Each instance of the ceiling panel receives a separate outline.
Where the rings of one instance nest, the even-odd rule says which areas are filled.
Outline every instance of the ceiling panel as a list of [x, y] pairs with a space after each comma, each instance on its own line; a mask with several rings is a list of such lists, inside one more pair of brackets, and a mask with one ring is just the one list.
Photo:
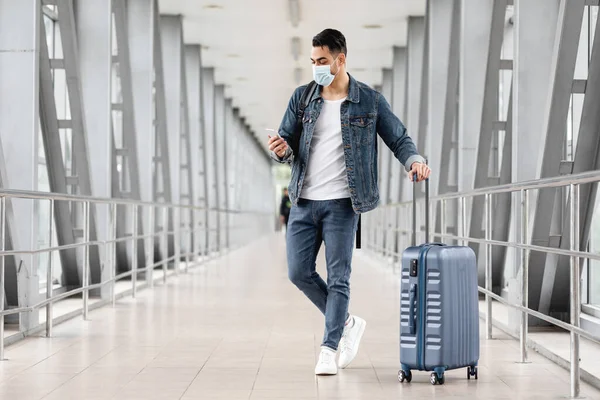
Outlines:
[[[306, 83], [312, 79], [312, 71], [310, 63], [311, 39], [315, 34], [326, 28], [339, 29], [346, 36], [348, 48], [348, 71], [356, 78], [370, 85], [381, 85], [382, 69], [392, 67], [392, 46], [402, 46], [406, 44], [407, 16], [425, 14], [425, 0], [298, 0], [300, 20], [297, 27], [292, 26], [288, 0], [159, 0], [160, 12], [164, 14], [182, 14], [184, 23], [184, 42], [202, 44], [203, 64], [215, 68], [215, 78], [217, 83], [226, 85], [226, 96], [230, 97], [262, 141], [266, 127], [278, 127], [290, 96], [297, 86], [294, 69], [301, 68], [301, 82]], [[300, 37], [300, 53], [296, 61], [292, 55], [292, 37]]]

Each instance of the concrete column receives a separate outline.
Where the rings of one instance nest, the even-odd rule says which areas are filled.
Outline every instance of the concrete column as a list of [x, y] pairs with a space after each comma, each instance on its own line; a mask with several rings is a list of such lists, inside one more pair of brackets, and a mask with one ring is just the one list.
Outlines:
[[[201, 74], [202, 70], [201, 59], [201, 45], [186, 45], [185, 50], [186, 66], [188, 109], [189, 131], [191, 147], [192, 176], [193, 180], [195, 199], [194, 203], [198, 206], [204, 206], [207, 193], [205, 184], [206, 180], [204, 173], [204, 167], [205, 157], [202, 134], [204, 130], [203, 125], [202, 90]], [[194, 236], [195, 240], [194, 248], [197, 256], [205, 249], [206, 237], [206, 233], [202, 227], [205, 226], [207, 220], [204, 212], [196, 212], [196, 232]]]
[[[112, 81], [111, 77], [112, 57], [112, 2], [91, 2], [83, 0], [77, 0], [75, 4], [77, 35], [78, 43], [82, 98], [86, 134], [89, 147], [94, 150], [89, 152], [89, 162], [91, 175], [92, 195], [102, 197], [113, 197], [112, 185], [113, 139], [112, 135], [111, 94]], [[109, 240], [110, 209], [102, 204], [93, 208], [97, 218], [96, 228], [99, 240]], [[101, 280], [109, 279], [110, 275], [110, 268], [100, 268]], [[106, 286], [100, 290], [103, 297], [110, 295], [110, 288]], [[105, 257], [107, 252], [100, 251], [99, 257], [102, 261]], [[139, 254], [143, 255], [143, 248]]]
[[181, 125], [182, 119], [182, 97], [183, 91], [181, 74], [182, 70], [183, 52], [182, 38], [183, 34], [182, 19], [181, 15], [161, 15], [159, 24], [162, 49], [163, 72], [165, 89], [167, 129], [169, 141], [169, 156], [171, 179], [171, 190], [173, 204], [181, 204], [181, 146], [183, 130]]
[[[458, 178], [458, 191], [470, 190], [474, 188], [475, 170], [477, 158], [477, 148], [481, 125], [483, 101], [485, 90], [485, 75], [490, 36], [490, 27], [494, 0], [462, 0], [461, 9], [459, 89], [458, 134], [459, 147], [458, 152], [459, 171]], [[471, 216], [468, 210], [466, 216]]]
[[[204, 111], [204, 141], [207, 162], [205, 174], [208, 184], [207, 203], [207, 207], [213, 209], [218, 207], [217, 199], [216, 172], [216, 155], [214, 136], [215, 129], [214, 106], [215, 87], [214, 76], [214, 68], [203, 68], [202, 75], [203, 107]], [[216, 212], [211, 210], [209, 220], [209, 246], [211, 252], [217, 251], [216, 231], [213, 231], [217, 226]]]
[[[133, 90], [135, 122], [137, 141], [137, 150], [139, 165], [140, 196], [143, 201], [153, 201], [153, 158], [155, 154], [156, 130], [154, 122], [156, 115], [153, 94], [153, 76], [154, 66], [153, 55], [154, 39], [153, 7], [152, 3], [146, 0], [127, 0], [127, 20], [131, 67], [131, 77]], [[160, 221], [156, 220], [154, 225], [158, 225]]]
[[[401, 116], [406, 114], [405, 103], [406, 96], [407, 56], [407, 51], [405, 47], [394, 47], [393, 54], [393, 83], [392, 96], [393, 100], [392, 109], [396, 115]], [[391, 182], [389, 188], [390, 192], [389, 197], [390, 202], [396, 202], [400, 201], [401, 197], [402, 184], [401, 179], [405, 178], [405, 170], [398, 160], [393, 156], [391, 160], [390, 177]]]
[[429, 42], [427, 47], [428, 53], [428, 64], [426, 72], [428, 76], [428, 127], [426, 136], [427, 150], [421, 150], [427, 154], [431, 168], [437, 172], [432, 174], [430, 190], [433, 196], [437, 193], [439, 185], [439, 172], [441, 168], [442, 137], [448, 76], [451, 25], [454, 0], [428, 0], [429, 13], [428, 34]]
[[[29, 1], [0, 0], [0, 139], [4, 153], [3, 158], [2, 186], [6, 188], [32, 191], [38, 189], [38, 159], [39, 149], [38, 136], [40, 131], [39, 120], [39, 46], [41, 22], [41, 5], [39, 0]], [[31, 306], [39, 300], [38, 266], [35, 262], [36, 258], [28, 256], [13, 258], [8, 256], [6, 266], [6, 296], [9, 307], [23, 306]], [[39, 209], [33, 201], [19, 200], [7, 201], [7, 215], [9, 246], [16, 249], [33, 249], [37, 247], [38, 239], [38, 223]], [[39, 311], [20, 314], [20, 329], [25, 332], [39, 324]]]
[[[379, 156], [381, 160], [380, 179], [381, 183], [380, 188], [380, 193], [381, 203], [385, 204], [389, 203], [390, 199], [391, 171], [391, 163], [397, 161], [394, 157], [390, 149], [381, 140], [381, 146], [379, 150]], [[383, 69], [383, 77], [382, 94], [391, 105], [393, 107], [393, 69]]]
[[[423, 63], [423, 56], [425, 41], [425, 18], [411, 16], [408, 21], [407, 59], [406, 90], [406, 97], [405, 112], [398, 115], [405, 124], [409, 134], [417, 146], [419, 140], [419, 121], [422, 77], [424, 72]], [[402, 195], [401, 201], [408, 201], [412, 200], [413, 190], [410, 180], [406, 179], [406, 175], [401, 175]], [[418, 148], [419, 153], [424, 154], [426, 149], [422, 148]]]
[[[512, 182], [526, 181], [538, 178], [538, 164], [541, 158], [536, 149], [540, 149], [540, 140], [543, 135], [545, 113], [550, 87], [552, 54], [555, 40], [558, 17], [558, 0], [515, 0], [515, 26], [513, 76], [512, 127]], [[511, 300], [520, 302], [520, 286], [518, 282], [518, 274], [521, 264], [520, 252], [508, 251], [505, 274], [508, 284], [508, 295]], [[509, 240], [521, 242], [521, 220], [519, 211], [520, 197], [519, 192], [512, 195], [511, 229]], [[530, 221], [536, 202], [537, 194], [533, 192], [530, 195]], [[520, 318], [516, 313], [512, 313], [511, 326], [516, 329]], [[530, 299], [539, 301], [539, 294], [530, 293]], [[530, 265], [530, 272], [535, 270], [535, 266]], [[536, 304], [530, 303], [530, 307], [537, 308]]]
[[[225, 108], [224, 85], [219, 84], [215, 86], [214, 99], [214, 147], [215, 167], [214, 171], [216, 202], [216, 207], [220, 210], [225, 209], [224, 204], [225, 195], [224, 194], [225, 170], [223, 157], [224, 151], [225, 121]], [[225, 220], [225, 214], [221, 211], [217, 213], [217, 228], [218, 246], [219, 250], [223, 249], [225, 236], [224, 234]]]

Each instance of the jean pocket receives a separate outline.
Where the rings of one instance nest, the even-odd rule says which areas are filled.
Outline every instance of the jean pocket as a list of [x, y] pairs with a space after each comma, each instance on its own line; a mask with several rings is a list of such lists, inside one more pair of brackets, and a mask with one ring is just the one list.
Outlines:
[[332, 203], [339, 206], [346, 207], [352, 207], [352, 203], [351, 198], [343, 198], [341, 199], [335, 199], [331, 200]]

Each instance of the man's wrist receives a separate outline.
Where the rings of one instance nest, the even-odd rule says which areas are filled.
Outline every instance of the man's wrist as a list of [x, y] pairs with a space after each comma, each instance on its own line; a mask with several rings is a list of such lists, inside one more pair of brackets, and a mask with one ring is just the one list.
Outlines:
[[418, 163], [425, 164], [425, 162], [426, 160], [421, 156], [417, 154], [408, 158], [406, 163], [405, 166], [407, 172], [411, 171], [413, 164]]
[[276, 155], [281, 159], [279, 160], [283, 160], [287, 158], [287, 156], [288, 158], [291, 152], [291, 149], [288, 147], [287, 147], [283, 155], [283, 156]]

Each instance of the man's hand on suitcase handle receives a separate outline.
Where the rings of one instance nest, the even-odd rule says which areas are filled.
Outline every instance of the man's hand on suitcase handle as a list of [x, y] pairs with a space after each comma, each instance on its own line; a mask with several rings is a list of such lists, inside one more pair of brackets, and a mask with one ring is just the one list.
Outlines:
[[415, 162], [411, 165], [411, 169], [409, 172], [409, 176], [411, 181], [414, 182], [414, 178], [416, 174], [417, 180], [417, 182], [424, 181], [422, 180], [428, 179], [431, 173], [431, 170], [428, 165], [424, 163]]

